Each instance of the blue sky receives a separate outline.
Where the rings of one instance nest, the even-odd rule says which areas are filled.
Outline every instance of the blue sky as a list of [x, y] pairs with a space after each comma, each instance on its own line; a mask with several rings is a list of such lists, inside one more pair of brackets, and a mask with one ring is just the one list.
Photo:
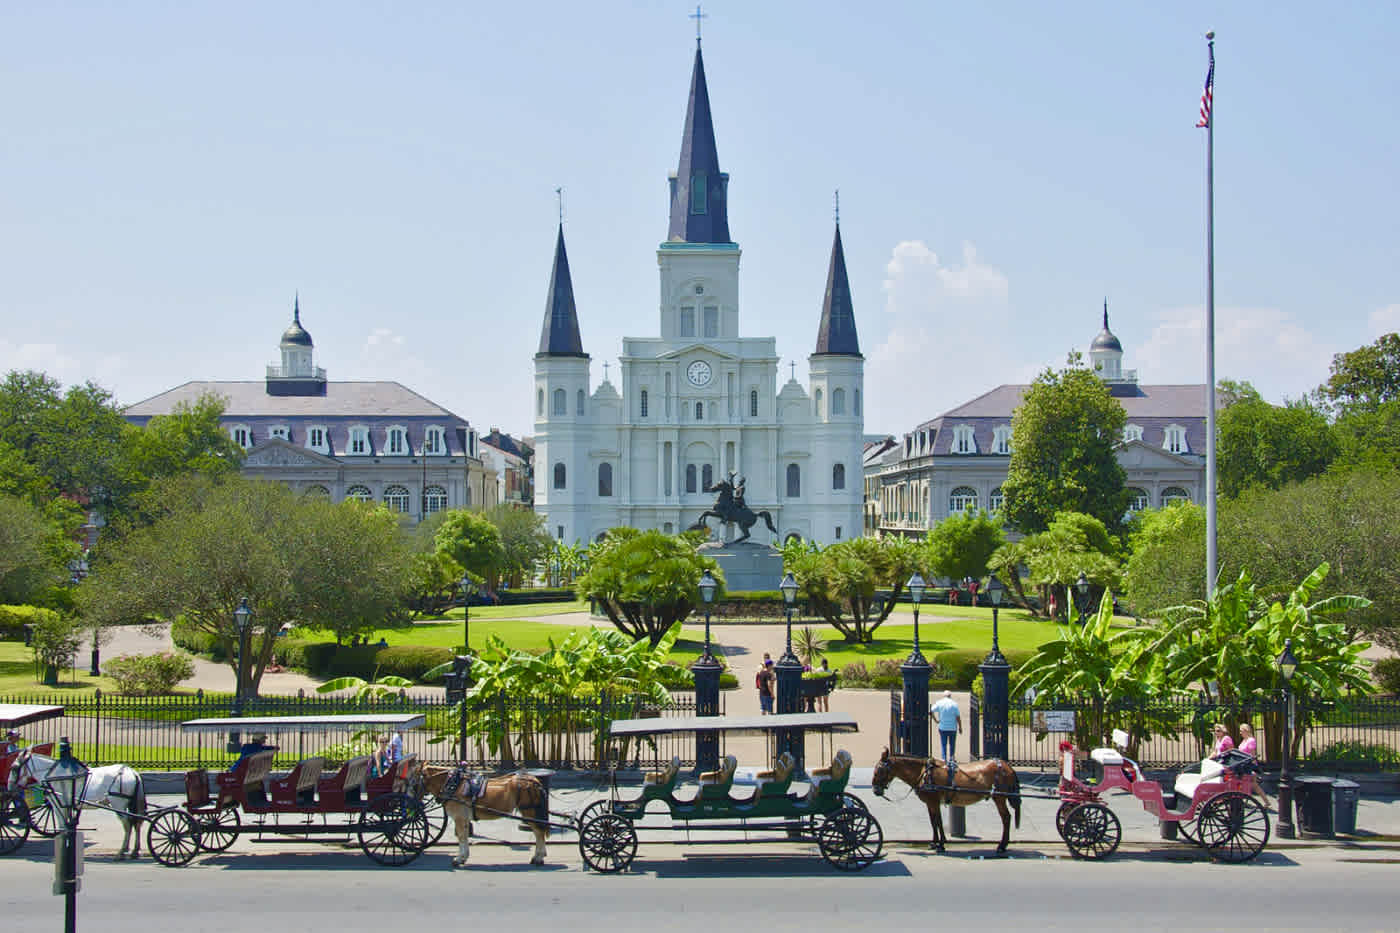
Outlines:
[[[397, 379], [485, 428], [530, 433], [531, 358], [538, 340], [556, 223], [555, 186], [565, 187], [566, 230], [584, 340], [597, 382], [625, 336], [658, 332], [655, 248], [667, 231], [666, 174], [676, 166], [694, 42], [687, 4], [130, 3], [8, 5], [0, 16], [0, 114], [7, 130], [0, 144], [0, 368], [43, 368], [67, 382], [93, 378], [130, 403], [191, 379], [257, 379], [275, 354], [295, 293], [331, 379]], [[1204, 131], [1193, 127], [1206, 64], [1205, 29], [1218, 31], [1216, 159], [1218, 375], [1252, 381], [1272, 400], [1301, 395], [1325, 379], [1330, 357], [1400, 327], [1396, 98], [1399, 9], [1387, 4], [1169, 4], [715, 3], [706, 5], [705, 54], [721, 164], [730, 174], [730, 229], [742, 248], [741, 331], [777, 336], [779, 354], [804, 366], [815, 337], [832, 231], [832, 189], [841, 188], [842, 230], [867, 372], [867, 429], [896, 433], [1003, 382], [1024, 380], [1094, 337], [1104, 296], [1130, 366], [1147, 382], [1203, 381]]]

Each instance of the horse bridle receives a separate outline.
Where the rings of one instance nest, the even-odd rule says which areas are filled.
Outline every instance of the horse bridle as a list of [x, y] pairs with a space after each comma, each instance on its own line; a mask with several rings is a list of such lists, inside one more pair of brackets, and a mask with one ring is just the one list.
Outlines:
[[[906, 799], [916, 790], [912, 785], [903, 797], [896, 799], [892, 797], [886, 798], [885, 790], [892, 784], [894, 776], [893, 768], [888, 758], [879, 761], [872, 777], [872, 790], [876, 796], [897, 803]], [[878, 784], [882, 771], [886, 775], [883, 785]]]

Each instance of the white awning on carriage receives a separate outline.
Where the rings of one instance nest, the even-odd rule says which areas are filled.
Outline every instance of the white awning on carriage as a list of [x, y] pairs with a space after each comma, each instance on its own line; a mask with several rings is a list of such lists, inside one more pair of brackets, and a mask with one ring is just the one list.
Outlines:
[[814, 732], [851, 733], [859, 731], [857, 722], [851, 715], [839, 713], [797, 713], [793, 714], [746, 716], [669, 717], [620, 720], [612, 722], [611, 733], [613, 737], [652, 735], [674, 733], [709, 732], [765, 734], [784, 729], [801, 729]]
[[416, 728], [425, 724], [425, 716], [421, 714], [364, 713], [358, 714], [311, 716], [207, 718], [188, 721], [181, 724], [181, 730], [188, 732], [223, 732], [234, 731], [276, 733], [308, 733], [341, 731], [359, 728], [400, 731]]
[[30, 723], [61, 717], [64, 715], [64, 707], [23, 704], [10, 704], [0, 703], [0, 728], [13, 728]]

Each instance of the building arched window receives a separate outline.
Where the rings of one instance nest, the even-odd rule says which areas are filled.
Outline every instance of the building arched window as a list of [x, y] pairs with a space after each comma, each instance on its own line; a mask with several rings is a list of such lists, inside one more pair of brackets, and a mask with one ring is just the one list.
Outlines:
[[749, 402], [750, 414], [751, 417], [758, 417], [759, 413], [759, 399], [757, 390], [751, 390]]
[[836, 388], [832, 390], [831, 399], [831, 415], [845, 415], [845, 390], [842, 388]]
[[696, 421], [704, 421], [704, 406], [702, 402], [696, 402], [694, 408]]
[[674, 533], [674, 528], [673, 523], [669, 522], [665, 522], [662, 529], [664, 534], [670, 535]]
[[424, 492], [424, 509], [426, 515], [446, 510], [448, 506], [448, 496], [445, 488], [439, 485], [427, 486]]
[[585, 413], [585, 390], [579, 389], [576, 394], [576, 414], [582, 417]]
[[566, 488], [566, 466], [562, 463], [556, 463], [553, 468], [553, 489], [562, 490]]
[[1190, 502], [1191, 500], [1188, 492], [1184, 489], [1180, 487], [1166, 487], [1161, 494], [1161, 501], [1163, 506], [1168, 506], [1178, 502]]
[[856, 416], [861, 416], [862, 410], [861, 390], [857, 388], [853, 390], [853, 414]]
[[669, 371], [664, 374], [664, 414], [667, 418], [671, 417], [672, 409], [672, 375]]
[[1133, 488], [1131, 487], [1125, 490], [1128, 497], [1128, 509], [1129, 513], [1141, 511], [1149, 507], [1150, 499], [1146, 491], [1139, 488]]
[[363, 425], [351, 426], [349, 433], [349, 454], [365, 455], [370, 453], [370, 431], [368, 427]]
[[786, 494], [788, 498], [798, 498], [801, 494], [801, 471], [799, 465], [795, 463], [790, 463], [786, 469]]
[[553, 393], [553, 401], [552, 414], [558, 416], [562, 416], [567, 414], [567, 394], [563, 388], [556, 388]]
[[639, 408], [641, 418], [648, 418], [649, 399], [647, 390], [643, 389], [640, 393]]
[[823, 415], [823, 393], [821, 389], [816, 389], [814, 395], [814, 416], [820, 419]]
[[231, 437], [238, 446], [246, 450], [252, 446], [251, 442], [252, 434], [248, 427], [244, 425], [233, 425], [228, 428]]
[[1001, 486], [997, 486], [991, 492], [989, 496], [989, 506], [990, 510], [995, 512], [1003, 509], [1005, 501], [1003, 490]]
[[687, 464], [685, 472], [685, 492], [690, 493], [697, 493], [697, 469], [695, 464]]
[[408, 513], [410, 504], [410, 498], [408, 489], [401, 485], [392, 485], [385, 488], [383, 500], [385, 505], [392, 511], [399, 513]]
[[326, 486], [318, 484], [314, 484], [306, 487], [303, 493], [306, 497], [328, 499], [330, 496], [330, 491]]
[[613, 494], [613, 473], [611, 463], [604, 462], [599, 465], [598, 470], [598, 497], [611, 497]]
[[361, 485], [352, 485], [346, 489], [346, 499], [363, 502], [367, 502], [372, 501], [373, 496], [372, 492], [367, 486]]
[[832, 490], [844, 490], [846, 487], [846, 472], [844, 464], [840, 463], [836, 463], [833, 467], [832, 476]]
[[1011, 452], [1011, 445], [1012, 431], [1010, 426], [1006, 425], [1000, 425], [995, 428], [994, 433], [992, 453], [1002, 455], [1009, 455]]
[[540, 388], [537, 392], [537, 416], [544, 416], [544, 390]]
[[950, 495], [949, 506], [950, 513], [955, 515], [978, 507], [978, 495], [975, 489], [965, 486], [961, 486], [954, 489]]
[[701, 472], [701, 491], [708, 491], [713, 485], [713, 466], [707, 463], [703, 465]]

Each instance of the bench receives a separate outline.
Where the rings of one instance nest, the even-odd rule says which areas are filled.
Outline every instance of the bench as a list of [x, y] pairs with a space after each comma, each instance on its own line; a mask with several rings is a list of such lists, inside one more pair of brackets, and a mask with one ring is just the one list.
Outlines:
[[737, 768], [737, 758], [733, 755], [727, 755], [717, 771], [701, 773], [698, 778], [700, 789], [696, 799], [721, 800], [728, 799]]
[[1220, 762], [1207, 758], [1202, 761], [1200, 773], [1184, 773], [1177, 777], [1173, 788], [1180, 801], [1188, 803], [1194, 799], [1195, 792], [1201, 783], [1223, 779], [1224, 767]]
[[679, 781], [681, 766], [680, 758], [674, 755], [671, 761], [662, 771], [650, 772], [645, 773], [640, 800], [644, 801], [656, 799], [663, 800], [670, 798]]
[[810, 772], [812, 784], [807, 796], [809, 801], [820, 795], [834, 795], [843, 792], [848, 782], [853, 761], [851, 756], [846, 750], [840, 750], [835, 753], [830, 767], [814, 769]]
[[786, 796], [792, 783], [797, 761], [790, 753], [785, 751], [778, 758], [773, 769], [759, 772], [756, 776], [758, 787], [754, 799]]
[[232, 771], [217, 774], [217, 783], [219, 791], [217, 804], [221, 808], [232, 803], [238, 803], [248, 810], [265, 810], [270, 808], [265, 782], [271, 772], [276, 749], [268, 749], [249, 756], [240, 761]]
[[373, 799], [388, 793], [406, 793], [413, 778], [417, 775], [419, 768], [417, 754], [408, 754], [383, 774], [370, 777], [366, 784], [365, 791], [367, 799]]
[[270, 787], [272, 806], [279, 809], [289, 809], [314, 808], [317, 785], [324, 766], [324, 759], [320, 757], [312, 757], [299, 762], [286, 778], [270, 781]]
[[360, 756], [348, 760], [333, 776], [319, 780], [317, 787], [317, 794], [323, 809], [330, 811], [343, 811], [357, 808], [363, 805], [365, 784], [370, 762], [370, 756]]

